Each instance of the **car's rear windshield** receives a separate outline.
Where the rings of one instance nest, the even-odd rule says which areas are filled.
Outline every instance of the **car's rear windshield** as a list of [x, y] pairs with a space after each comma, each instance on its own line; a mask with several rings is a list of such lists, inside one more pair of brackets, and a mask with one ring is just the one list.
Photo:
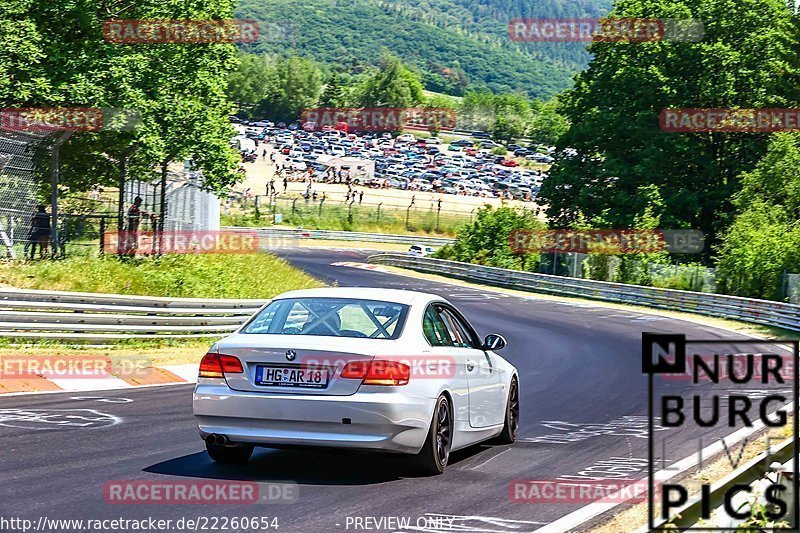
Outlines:
[[397, 339], [402, 331], [408, 310], [408, 305], [391, 302], [358, 299], [338, 298], [295, 298], [275, 300], [258, 313], [243, 329], [242, 333], [257, 334], [306, 335], [382, 339]]

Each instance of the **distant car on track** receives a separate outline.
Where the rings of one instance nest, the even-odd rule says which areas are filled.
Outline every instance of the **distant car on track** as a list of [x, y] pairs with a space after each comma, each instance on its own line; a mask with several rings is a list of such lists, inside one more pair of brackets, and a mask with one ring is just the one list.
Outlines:
[[431, 255], [435, 252], [434, 248], [429, 246], [416, 245], [412, 245], [407, 252], [409, 256], [424, 257]]
[[413, 455], [419, 469], [434, 475], [444, 471], [451, 452], [491, 439], [505, 444], [515, 442], [519, 421], [519, 382], [516, 368], [494, 352], [507, 344], [501, 335], [491, 334], [481, 341], [472, 326], [452, 304], [434, 294], [373, 288], [327, 288], [295, 291], [280, 295], [258, 312], [235, 333], [215, 343], [202, 360], [193, 399], [193, 411], [210, 458], [221, 463], [243, 463], [249, 460], [255, 446], [315, 446], [372, 450]]

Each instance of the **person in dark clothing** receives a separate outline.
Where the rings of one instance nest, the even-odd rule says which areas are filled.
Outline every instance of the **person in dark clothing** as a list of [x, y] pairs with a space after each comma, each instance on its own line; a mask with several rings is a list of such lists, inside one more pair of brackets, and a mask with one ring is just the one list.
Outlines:
[[158, 218], [156, 215], [148, 213], [141, 208], [142, 202], [142, 198], [137, 196], [128, 210], [127, 215], [126, 228], [123, 251], [126, 255], [135, 256], [138, 243], [138, 232], [140, 223], [143, 216], [148, 216], [152, 219]]
[[34, 260], [36, 245], [39, 244], [39, 258], [43, 259], [49, 247], [50, 241], [50, 234], [51, 230], [50, 215], [47, 213], [43, 204], [39, 204], [31, 220], [31, 226], [29, 235], [30, 255], [30, 259]]
[[289, 178], [285, 177], [283, 179], [283, 187], [284, 193], [286, 193], [288, 186], [288, 179]]

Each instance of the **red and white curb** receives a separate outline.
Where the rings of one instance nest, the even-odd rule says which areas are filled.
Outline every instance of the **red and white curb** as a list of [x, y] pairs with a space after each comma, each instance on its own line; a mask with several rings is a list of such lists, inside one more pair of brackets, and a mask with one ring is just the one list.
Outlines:
[[10, 378], [0, 380], [0, 398], [6, 395], [31, 394], [46, 392], [73, 391], [92, 391], [113, 390], [152, 386], [158, 386], [188, 383], [197, 383], [198, 363], [178, 365], [169, 365], [147, 369], [143, 374], [124, 379], [116, 376], [105, 376], [93, 378], [56, 378], [41, 376], [33, 376], [22, 379]]

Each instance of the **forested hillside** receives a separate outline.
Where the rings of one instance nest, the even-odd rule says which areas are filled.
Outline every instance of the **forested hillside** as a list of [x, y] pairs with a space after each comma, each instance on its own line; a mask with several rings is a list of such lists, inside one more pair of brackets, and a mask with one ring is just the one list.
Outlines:
[[467, 87], [498, 92], [521, 91], [532, 97], [548, 97], [571, 85], [572, 75], [584, 67], [590, 57], [581, 43], [562, 44], [516, 43], [507, 38], [508, 21], [520, 17], [586, 17], [601, 16], [609, 10], [610, 0], [581, 0], [570, 2], [555, 0], [427, 0], [423, 2], [402, 0], [240, 0], [238, 16], [258, 20], [264, 30], [257, 44], [247, 46], [247, 51], [285, 55], [294, 54], [315, 59], [331, 69], [355, 73], [374, 64], [385, 51], [390, 52], [421, 72], [426, 89], [458, 95], [462, 95]]

